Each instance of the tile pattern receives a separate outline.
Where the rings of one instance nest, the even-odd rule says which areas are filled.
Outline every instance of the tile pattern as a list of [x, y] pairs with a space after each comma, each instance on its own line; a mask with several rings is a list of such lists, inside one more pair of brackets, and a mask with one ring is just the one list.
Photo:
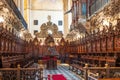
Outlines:
[[55, 70], [46, 70], [46, 68], [43, 72], [43, 77], [47, 77], [47, 75], [57, 74], [61, 74], [65, 76], [67, 79], [68, 80], [83, 80], [79, 78], [81, 77], [79, 77], [75, 74], [73, 72], [69, 71], [68, 67], [69, 69], [69, 67], [64, 65], [60, 65], [57, 67], [59, 69]]

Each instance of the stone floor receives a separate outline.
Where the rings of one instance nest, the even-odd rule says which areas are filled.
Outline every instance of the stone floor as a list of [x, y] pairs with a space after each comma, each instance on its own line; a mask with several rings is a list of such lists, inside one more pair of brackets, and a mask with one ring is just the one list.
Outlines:
[[66, 76], [67, 80], [81, 80], [77, 75], [72, 72], [68, 70], [68, 66], [64, 65], [60, 65], [56, 68], [59, 68], [56, 70], [44, 70], [43, 75], [45, 77], [50, 74], [52, 75], [53, 74], [60, 74], [64, 75], [65, 78]]
[[[60, 64], [59, 66], [58, 64], [57, 70], [48, 70], [44, 69], [43, 72], [43, 77], [47, 77], [49, 75], [56, 74], [60, 74], [64, 75], [65, 78], [66, 76], [67, 80], [83, 80], [81, 79], [80, 78], [80, 77], [69, 70], [69, 66], [66, 64]], [[34, 67], [37, 67], [38, 65], [39, 64], [34, 64]], [[44, 80], [46, 80], [45, 78]], [[37, 79], [36, 78], [36, 80], [37, 80]]]

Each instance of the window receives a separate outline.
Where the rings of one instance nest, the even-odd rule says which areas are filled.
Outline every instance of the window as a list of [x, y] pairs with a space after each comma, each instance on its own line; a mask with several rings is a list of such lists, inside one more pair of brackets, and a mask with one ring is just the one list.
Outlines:
[[86, 15], [86, 3], [82, 3], [82, 15]]
[[[94, 12], [95, 12], [101, 8], [105, 6], [105, 4], [106, 4], [111, 0], [89, 0], [90, 13], [90, 15], [94, 14]], [[94, 2], [91, 2], [92, 1]], [[91, 5], [91, 3], [92, 3], [92, 4]]]
[[62, 26], [62, 21], [60, 21], [62, 20], [58, 21], [58, 25], [61, 26]]
[[38, 25], [38, 20], [34, 20], [34, 25]]
[[[99, 10], [101, 6], [100, 2], [101, 4], [101, 0], [97, 0], [96, 3], [96, 10]], [[103, 0], [103, 1], [104, 1], [105, 0]]]
[[34, 36], [38, 31], [39, 30], [34, 30]]
[[91, 13], [92, 15], [95, 11], [95, 5], [94, 3], [91, 7]]

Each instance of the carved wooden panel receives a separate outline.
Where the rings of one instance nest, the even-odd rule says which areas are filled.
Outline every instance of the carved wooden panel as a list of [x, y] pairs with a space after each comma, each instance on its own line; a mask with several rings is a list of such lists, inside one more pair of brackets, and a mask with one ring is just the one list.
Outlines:
[[93, 47], [93, 52], [97, 51], [96, 50], [96, 43], [94, 42], [92, 43]]
[[103, 52], [107, 51], [106, 50], [106, 38], [103, 38], [101, 41], [102, 46], [101, 44], [102, 53]]
[[79, 53], [81, 53], [81, 45], [79, 45]]
[[97, 48], [97, 52], [100, 52], [100, 40], [98, 40], [96, 46], [97, 44], [96, 50]]
[[116, 35], [114, 44], [115, 46], [115, 51], [120, 51], [120, 35], [118, 36], [117, 37]]
[[109, 52], [113, 51], [113, 37], [109, 37], [108, 39], [107, 37], [107, 51]]
[[85, 46], [81, 45], [81, 52], [84, 52], [84, 47]]
[[0, 39], [0, 53], [1, 51], [2, 43], [1, 36]]
[[77, 53], [79, 53], [79, 46], [77, 44]]
[[87, 45], [83, 44], [83, 52], [86, 52], [86, 46]]
[[87, 46], [88, 48], [88, 52], [91, 52], [91, 43], [89, 42]]
[[1, 43], [1, 51], [4, 51], [4, 40], [2, 38]]

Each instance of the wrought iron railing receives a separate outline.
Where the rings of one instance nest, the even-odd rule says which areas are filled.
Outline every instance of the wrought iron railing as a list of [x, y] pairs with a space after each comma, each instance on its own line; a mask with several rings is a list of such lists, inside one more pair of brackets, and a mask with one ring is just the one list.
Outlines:
[[16, 15], [20, 20], [22, 24], [23, 24], [26, 29], [27, 29], [27, 24], [20, 12], [17, 7], [13, 0], [5, 0], [7, 4], [12, 8], [10, 9], [14, 9], [13, 10]]
[[1, 68], [0, 71], [0, 80], [43, 80], [43, 69], [41, 68], [20, 68], [18, 65], [18, 68]]

